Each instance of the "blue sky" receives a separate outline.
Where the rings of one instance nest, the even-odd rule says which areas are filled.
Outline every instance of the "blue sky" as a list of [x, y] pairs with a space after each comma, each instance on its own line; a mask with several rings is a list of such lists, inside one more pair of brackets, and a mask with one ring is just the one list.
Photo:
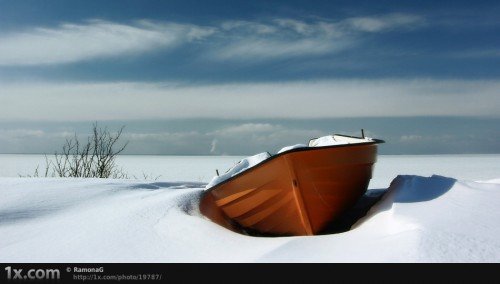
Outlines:
[[128, 154], [251, 154], [305, 141], [312, 136], [336, 132], [353, 133], [364, 127], [374, 136], [388, 141], [381, 151], [388, 154], [482, 153], [500, 153], [499, 137], [500, 81], [500, 4], [496, 2], [424, 1], [206, 1], [0, 1], [0, 153], [28, 153], [53, 152], [69, 133], [76, 132], [84, 136], [93, 120], [109, 126], [127, 125], [126, 136], [131, 141]]

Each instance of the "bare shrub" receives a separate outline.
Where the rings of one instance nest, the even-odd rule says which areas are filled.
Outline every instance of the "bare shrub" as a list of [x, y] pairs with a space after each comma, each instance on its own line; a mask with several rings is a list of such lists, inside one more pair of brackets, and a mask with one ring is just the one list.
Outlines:
[[[80, 142], [75, 132], [74, 138], [67, 139], [63, 146], [61, 153], [55, 152], [53, 160], [49, 160], [46, 156], [46, 164], [44, 174], [45, 177], [72, 177], [95, 178], [128, 178], [128, 175], [120, 168], [115, 164], [116, 156], [124, 151], [129, 142], [124, 143], [120, 146], [118, 142], [124, 128], [122, 126], [117, 133], [112, 133], [106, 128], [99, 127], [97, 123], [94, 123], [91, 134], [84, 143]], [[33, 176], [34, 177], [40, 176], [38, 166]]]

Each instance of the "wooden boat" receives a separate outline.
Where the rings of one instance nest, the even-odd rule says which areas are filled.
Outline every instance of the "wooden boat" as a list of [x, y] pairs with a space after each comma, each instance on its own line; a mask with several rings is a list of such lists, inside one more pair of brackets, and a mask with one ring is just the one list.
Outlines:
[[[352, 206], [366, 192], [371, 176], [377, 153], [377, 144], [385, 141], [374, 139], [334, 134], [333, 139], [347, 144], [293, 149], [273, 156], [257, 165], [242, 172], [206, 190], [201, 197], [200, 208], [201, 213], [220, 225], [233, 230], [245, 229], [273, 235], [314, 235], [321, 231], [326, 225]], [[315, 142], [311, 139], [310, 145]]]

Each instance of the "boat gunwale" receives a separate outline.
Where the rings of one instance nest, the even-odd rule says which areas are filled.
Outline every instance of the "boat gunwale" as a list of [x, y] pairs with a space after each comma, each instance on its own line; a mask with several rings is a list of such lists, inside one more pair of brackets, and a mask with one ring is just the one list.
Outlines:
[[[256, 169], [275, 159], [285, 155], [298, 152], [313, 151], [334, 148], [348, 147], [366, 145], [381, 144], [386, 142], [380, 139], [371, 138], [372, 141], [365, 142], [349, 144], [333, 145], [314, 147], [310, 147], [296, 148], [273, 155], [270, 156], [270, 157], [254, 166], [238, 173], [222, 182], [208, 189], [204, 189], [203, 196], [225, 184], [245, 174], [247, 174]], [[333, 135], [346, 137], [353, 138], [364, 139], [363, 137], [349, 136], [350, 135], [333, 134]]]

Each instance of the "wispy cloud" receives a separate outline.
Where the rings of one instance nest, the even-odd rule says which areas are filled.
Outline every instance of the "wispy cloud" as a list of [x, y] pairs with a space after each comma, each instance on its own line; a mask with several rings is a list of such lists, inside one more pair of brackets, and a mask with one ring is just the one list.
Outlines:
[[229, 43], [223, 47], [213, 50], [209, 54], [213, 59], [220, 60], [235, 60], [239, 61], [252, 60], [259, 60], [291, 57], [311, 55], [318, 55], [336, 52], [348, 47], [353, 43], [349, 40], [339, 40], [336, 42], [320, 40], [316, 38], [309, 38], [289, 40], [253, 38], [254, 39], [245, 38]]
[[271, 34], [277, 31], [276, 27], [268, 24], [249, 21], [233, 20], [229, 21], [226, 21], [219, 25], [222, 31], [235, 31], [233, 30], [245, 31], [246, 33], [259, 34]]
[[40, 128], [13, 128], [9, 129], [0, 129], [0, 153], [41, 153], [43, 152], [52, 153], [56, 150], [53, 146], [64, 144], [65, 139], [73, 137], [76, 134], [65, 131], [59, 131], [55, 132]]
[[18, 129], [8, 130], [0, 129], [0, 136], [3, 140], [7, 137], [10, 139], [16, 140], [20, 140], [30, 138], [36, 138], [41, 137], [45, 135], [45, 131], [38, 129]]
[[[166, 83], [111, 82], [107, 83], [17, 83], [2, 82], [0, 90], [0, 121], [29, 120], [79, 121], [84, 120], [200, 118], [311, 118], [411, 116], [498, 116], [500, 105], [500, 82], [496, 80], [433, 80], [423, 79], [417, 80], [336, 80], [270, 83], [242, 83], [211, 85], [178, 85]], [[247, 125], [242, 127], [266, 129], [267, 125]]]
[[81, 23], [65, 23], [55, 27], [35, 27], [21, 31], [0, 32], [0, 66], [23, 66], [65, 64], [101, 58], [109, 58], [140, 54], [156, 50], [171, 49], [199, 42], [203, 55], [214, 60], [250, 60], [269, 59], [333, 53], [343, 50], [351, 46], [361, 38], [363, 33], [387, 32], [392, 30], [418, 26], [423, 20], [420, 16], [403, 14], [391, 14], [378, 16], [349, 18], [337, 20], [305, 20], [284, 18], [252, 21], [232, 20], [208, 26], [203, 26], [186, 23], [164, 22], [142, 20], [131, 23], [119, 23], [102, 20], [91, 20]]
[[348, 29], [356, 30], [364, 32], [379, 32], [396, 29], [414, 29], [420, 27], [425, 24], [425, 19], [417, 15], [396, 13], [380, 16], [358, 17], [349, 18], [343, 21], [342, 24], [346, 25]]
[[205, 37], [213, 33], [213, 29], [199, 26], [174, 23], [162, 23], [147, 21], [138, 21], [133, 24], [123, 24], [100, 20], [91, 20], [81, 24], [74, 24], [66, 23], [54, 28], [45, 28], [39, 27], [15, 33], [0, 34], [0, 65], [35, 65], [68, 63], [98, 58], [116, 57], [125, 55], [138, 54], [160, 48], [171, 48], [184, 42], [188, 42]]
[[209, 134], [224, 136], [232, 136], [241, 134], [269, 132], [270, 132], [282, 129], [280, 126], [274, 125], [267, 123], [246, 123], [235, 126], [232, 126], [225, 128], [220, 129], [210, 133]]
[[209, 52], [210, 57], [220, 60], [251, 60], [280, 58], [328, 54], [344, 50], [358, 43], [365, 33], [378, 33], [401, 29], [414, 29], [422, 26], [425, 21], [422, 17], [416, 15], [402, 14], [390, 14], [381, 16], [356, 17], [338, 20], [316, 20], [310, 21], [284, 18], [265, 21], [226, 22], [221, 25], [226, 32], [223, 39], [218, 43], [217, 48]]

